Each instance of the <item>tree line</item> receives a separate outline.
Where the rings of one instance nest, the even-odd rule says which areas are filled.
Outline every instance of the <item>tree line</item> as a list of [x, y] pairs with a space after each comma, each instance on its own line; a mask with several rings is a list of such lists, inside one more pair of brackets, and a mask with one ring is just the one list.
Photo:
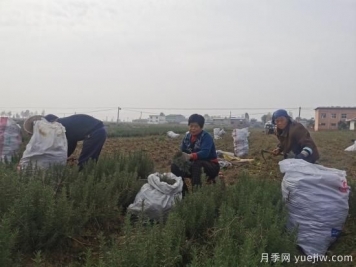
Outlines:
[[40, 115], [44, 116], [45, 114], [45, 110], [41, 110], [43, 111], [40, 113], [37, 112], [39, 111], [34, 111], [34, 112], [29, 110], [25, 110], [20, 112], [15, 113], [11, 111], [4, 111], [4, 110], [0, 112], [0, 114], [3, 118], [5, 116], [10, 117], [16, 119], [25, 119], [35, 115]]

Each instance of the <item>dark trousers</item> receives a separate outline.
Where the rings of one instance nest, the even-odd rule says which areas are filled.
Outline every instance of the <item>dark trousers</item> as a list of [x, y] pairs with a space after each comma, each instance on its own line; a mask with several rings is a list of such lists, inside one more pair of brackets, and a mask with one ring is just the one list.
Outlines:
[[[215, 179], [218, 175], [220, 170], [220, 166], [218, 163], [214, 163], [209, 161], [199, 160], [195, 161], [193, 161], [190, 170], [190, 174], [183, 172], [177, 165], [173, 164], [171, 166], [171, 172], [175, 175], [179, 177], [182, 177], [183, 181], [184, 182], [184, 177], [185, 178], [191, 178], [192, 182], [192, 186], [201, 185], [201, 179], [202, 169], [203, 169], [205, 174], [208, 178], [208, 181], [211, 182], [215, 183]], [[184, 183], [183, 188], [183, 197], [185, 194], [188, 190], [187, 185]]]
[[82, 166], [91, 159], [92, 160], [97, 161], [101, 152], [103, 146], [106, 140], [107, 136], [106, 129], [103, 127], [94, 131], [85, 138], [83, 144], [82, 150], [78, 160], [79, 171], [80, 170], [84, 167]]
[[310, 156], [307, 157], [302, 159], [310, 163], [315, 164], [316, 161]]
[[[312, 155], [310, 155], [307, 157], [302, 159], [310, 163], [314, 164], [317, 162], [313, 159]], [[288, 154], [287, 156], [284, 156], [284, 159], [288, 158]], [[297, 158], [297, 155], [295, 155], [294, 158]]]

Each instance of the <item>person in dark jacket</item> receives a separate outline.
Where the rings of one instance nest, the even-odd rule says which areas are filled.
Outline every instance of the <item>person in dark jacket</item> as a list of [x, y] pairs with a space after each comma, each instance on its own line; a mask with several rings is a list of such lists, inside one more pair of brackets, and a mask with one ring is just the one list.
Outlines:
[[79, 141], [83, 141], [83, 145], [78, 161], [78, 165], [80, 170], [82, 170], [84, 164], [90, 160], [97, 161], [100, 155], [103, 146], [106, 140], [107, 134], [103, 122], [91, 116], [83, 114], [78, 114], [62, 118], [59, 118], [52, 114], [50, 114], [44, 117], [47, 121], [52, 122], [56, 121], [60, 123], [65, 127], [66, 131], [66, 136], [68, 144], [68, 158], [72, 155], [76, 148]]
[[[204, 117], [198, 114], [192, 114], [188, 120], [189, 132], [185, 136], [182, 141], [180, 148], [186, 160], [191, 162], [189, 173], [186, 173], [173, 163], [171, 166], [171, 172], [175, 175], [183, 178], [191, 178], [193, 186], [197, 185], [201, 185], [201, 181], [202, 167], [204, 172], [208, 178], [208, 182], [215, 183], [215, 179], [218, 175], [220, 170], [220, 166], [218, 162], [215, 145], [211, 135], [203, 129], [205, 121]], [[187, 187], [184, 182], [183, 190], [183, 194], [187, 191]]]
[[276, 135], [279, 141], [277, 148], [273, 150], [273, 154], [276, 156], [283, 152], [285, 159], [288, 153], [293, 152], [296, 159], [302, 159], [310, 163], [315, 163], [319, 158], [319, 153], [316, 145], [311, 136], [309, 132], [302, 124], [292, 120], [292, 119], [288, 114], [286, 110], [281, 109], [274, 112], [272, 118], [272, 123], [277, 126], [276, 131]]

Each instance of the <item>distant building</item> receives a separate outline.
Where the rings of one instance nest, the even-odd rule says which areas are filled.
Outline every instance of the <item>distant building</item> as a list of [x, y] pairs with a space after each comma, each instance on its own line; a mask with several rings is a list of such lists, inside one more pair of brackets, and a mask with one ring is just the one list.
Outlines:
[[133, 122], [131, 123], [140, 124], [147, 124], [149, 120], [147, 119], [136, 119], [131, 121]]
[[244, 117], [211, 117], [212, 120], [212, 124], [218, 126], [230, 126], [234, 128], [241, 128], [248, 127], [249, 125], [249, 121]]
[[180, 123], [185, 121], [187, 120], [184, 115], [178, 114], [170, 114], [165, 117], [165, 119], [167, 122], [168, 123], [175, 123], [180, 124]]
[[148, 124], [163, 124], [167, 123], [165, 115], [162, 113], [159, 115], [149, 115]]
[[223, 117], [213, 117], [215, 116], [211, 117], [212, 123], [213, 125], [222, 126], [226, 125], [230, 125], [230, 119], [226, 117], [225, 118]]
[[207, 114], [204, 115], [205, 123], [207, 125], [213, 124], [213, 120], [212, 117], [211, 117]]
[[351, 119], [356, 118], [356, 107], [317, 107], [315, 110], [315, 124], [314, 129], [315, 131], [324, 130], [337, 130], [338, 128], [338, 124], [341, 120], [346, 122]]

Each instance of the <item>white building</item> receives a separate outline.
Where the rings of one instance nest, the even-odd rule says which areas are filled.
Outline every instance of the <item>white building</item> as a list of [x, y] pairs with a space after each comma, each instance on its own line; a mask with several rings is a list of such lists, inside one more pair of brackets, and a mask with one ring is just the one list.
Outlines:
[[165, 115], [162, 113], [159, 115], [149, 115], [148, 124], [163, 124], [167, 123]]
[[356, 131], [356, 118], [354, 118], [352, 119], [345, 120], [350, 123], [350, 128], [349, 129], [354, 131], [355, 129]]

